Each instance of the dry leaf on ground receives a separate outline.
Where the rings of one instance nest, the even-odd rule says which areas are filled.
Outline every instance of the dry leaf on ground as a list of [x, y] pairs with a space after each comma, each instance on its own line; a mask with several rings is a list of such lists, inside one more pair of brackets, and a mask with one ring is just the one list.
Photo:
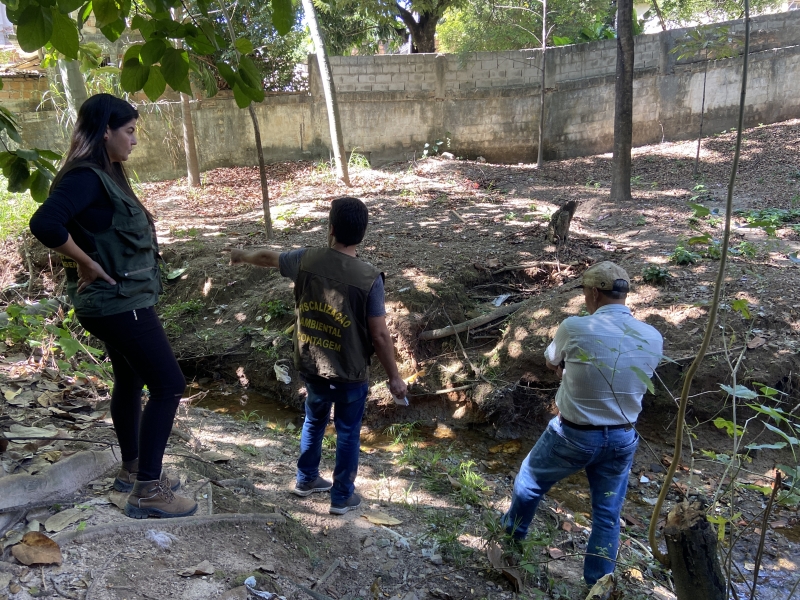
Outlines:
[[194, 566], [178, 571], [178, 575], [185, 577], [189, 577], [199, 575], [210, 575], [214, 573], [215, 569], [213, 565], [208, 561], [202, 561], [202, 562]]
[[487, 547], [487, 557], [494, 568], [498, 570], [514, 585], [515, 591], [519, 592], [522, 588], [523, 582], [519, 570], [506, 564], [503, 558], [503, 553], [502, 549], [496, 542], [492, 542]]
[[378, 525], [398, 525], [402, 523], [402, 521], [380, 511], [366, 511], [361, 515], [371, 523]]
[[72, 508], [60, 512], [48, 518], [44, 524], [46, 530], [50, 532], [59, 532], [71, 524], [81, 519], [83, 514], [82, 510], [76, 508]]
[[38, 564], [52, 564], [61, 565], [63, 558], [58, 544], [47, 536], [39, 532], [28, 532], [23, 537], [21, 543], [11, 547], [12, 555], [21, 563], [27, 566]]
[[231, 460], [230, 456], [218, 452], [212, 451], [208, 451], [200, 454], [201, 458], [207, 461], [216, 463], [219, 462], [227, 462]]

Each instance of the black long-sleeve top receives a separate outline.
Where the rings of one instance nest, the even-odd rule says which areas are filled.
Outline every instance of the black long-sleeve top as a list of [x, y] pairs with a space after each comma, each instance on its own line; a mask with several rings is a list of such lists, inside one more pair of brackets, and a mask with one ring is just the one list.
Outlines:
[[88, 167], [80, 167], [67, 172], [46, 200], [38, 209], [31, 218], [29, 226], [33, 235], [49, 248], [56, 248], [66, 243], [69, 234], [84, 252], [91, 252], [96, 249], [91, 237], [86, 235], [83, 229], [92, 233], [100, 232], [110, 227], [114, 211], [113, 204], [99, 176]]

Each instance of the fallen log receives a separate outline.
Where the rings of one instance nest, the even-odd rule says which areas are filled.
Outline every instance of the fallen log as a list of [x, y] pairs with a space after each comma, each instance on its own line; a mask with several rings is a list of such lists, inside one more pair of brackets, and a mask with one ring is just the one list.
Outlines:
[[494, 311], [485, 315], [455, 325], [433, 330], [428, 330], [421, 333], [419, 337], [420, 341], [425, 341], [442, 338], [457, 334], [480, 326], [515, 312], [525, 304], [525, 301], [501, 307]]
[[75, 454], [57, 462], [35, 475], [14, 474], [0, 479], [0, 512], [14, 511], [43, 505], [68, 496], [76, 492], [89, 482], [101, 476], [119, 463], [120, 457], [112, 448], [101, 451], [86, 451]]

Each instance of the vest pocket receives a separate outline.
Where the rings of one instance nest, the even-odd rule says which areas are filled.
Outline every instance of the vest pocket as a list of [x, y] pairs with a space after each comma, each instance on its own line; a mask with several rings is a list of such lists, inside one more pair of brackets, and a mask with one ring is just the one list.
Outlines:
[[139, 228], [134, 230], [126, 229], [122, 229], [118, 227], [116, 230], [123, 243], [123, 253], [127, 255], [133, 255], [142, 250], [149, 250], [153, 248], [152, 239], [152, 235], [149, 229], [143, 229]]
[[149, 292], [153, 291], [154, 286], [153, 282], [158, 280], [159, 276], [157, 265], [152, 264], [148, 267], [122, 273], [123, 277], [117, 279], [119, 295], [125, 297], [131, 297], [143, 292]]

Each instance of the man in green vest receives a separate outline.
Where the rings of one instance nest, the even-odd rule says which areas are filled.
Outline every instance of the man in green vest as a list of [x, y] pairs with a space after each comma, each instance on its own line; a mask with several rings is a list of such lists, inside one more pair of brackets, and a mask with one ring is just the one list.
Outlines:
[[[369, 388], [370, 356], [375, 353], [389, 377], [388, 386], [395, 398], [405, 399], [407, 385], [400, 377], [394, 356], [394, 347], [385, 319], [383, 273], [355, 256], [357, 247], [364, 237], [368, 222], [368, 210], [362, 200], [343, 196], [331, 202], [327, 248], [307, 248], [281, 253], [264, 249], [249, 252], [235, 249], [231, 253], [231, 264], [249, 264], [277, 269], [295, 282], [296, 321], [294, 331], [294, 354], [295, 366], [306, 385], [307, 396], [294, 494], [302, 497], [331, 490], [330, 514], [342, 515], [358, 507], [362, 501], [354, 486], [358, 468], [361, 424]], [[319, 470], [323, 437], [333, 405], [337, 437], [335, 469], [332, 482], [320, 477]]]

